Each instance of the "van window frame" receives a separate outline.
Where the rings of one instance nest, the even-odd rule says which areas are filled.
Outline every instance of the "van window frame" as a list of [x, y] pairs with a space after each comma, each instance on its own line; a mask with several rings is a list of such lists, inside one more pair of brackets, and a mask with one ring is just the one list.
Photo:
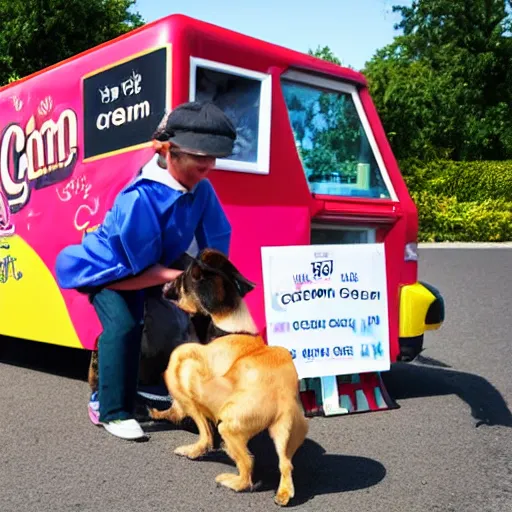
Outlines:
[[[311, 73], [293, 69], [289, 69], [282, 74], [280, 78], [286, 81], [338, 92], [350, 94], [356, 108], [356, 110], [380, 171], [382, 178], [390, 196], [388, 200], [398, 202], [399, 200], [383, 158], [378, 146], [372, 129], [358, 93], [358, 89], [352, 84], [339, 80], [329, 78]], [[334, 200], [357, 199], [357, 196], [329, 195]], [[371, 198], [364, 198], [364, 199], [379, 202], [383, 199]], [[283, 87], [281, 82], [280, 87]]]
[[350, 231], [357, 232], [366, 232], [368, 240], [365, 242], [357, 242], [362, 243], [371, 244], [377, 242], [377, 229], [373, 227], [369, 227], [365, 224], [357, 225], [353, 225], [341, 223], [339, 224], [328, 223], [324, 222], [312, 221], [311, 226], [311, 233], [316, 230], [324, 230], [342, 232]]
[[256, 162], [251, 162], [240, 160], [236, 160], [225, 158], [218, 158], [216, 161], [215, 169], [221, 170], [266, 175], [270, 174], [270, 140], [271, 136], [272, 96], [272, 75], [220, 62], [197, 57], [191, 55], [190, 60], [189, 95], [190, 101], [195, 101], [196, 95], [196, 83], [197, 69], [202, 68], [241, 77], [255, 80], [261, 82], [259, 110], [258, 117], [258, 132], [257, 155]]

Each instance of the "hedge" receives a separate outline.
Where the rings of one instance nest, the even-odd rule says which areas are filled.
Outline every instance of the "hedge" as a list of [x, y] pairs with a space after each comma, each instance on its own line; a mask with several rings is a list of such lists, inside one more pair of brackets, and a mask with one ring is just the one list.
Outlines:
[[480, 202], [475, 201], [465, 202], [459, 202], [456, 197], [439, 195], [427, 191], [411, 193], [419, 211], [419, 240], [426, 242], [457, 241], [466, 242], [495, 242], [512, 241], [512, 202], [508, 202], [501, 199], [490, 199]]
[[512, 241], [512, 161], [480, 162], [467, 162], [437, 161], [424, 164], [418, 161], [411, 160], [399, 163], [414, 201], [418, 207], [419, 217], [419, 241], [484, 241], [489, 242]]
[[415, 192], [426, 191], [446, 196], [454, 196], [460, 202], [476, 201], [480, 202], [489, 199], [503, 199], [507, 201], [512, 201], [512, 160], [500, 161], [459, 162], [442, 160], [435, 161], [424, 164], [416, 160], [408, 160], [400, 163], [401, 170], [410, 189]]

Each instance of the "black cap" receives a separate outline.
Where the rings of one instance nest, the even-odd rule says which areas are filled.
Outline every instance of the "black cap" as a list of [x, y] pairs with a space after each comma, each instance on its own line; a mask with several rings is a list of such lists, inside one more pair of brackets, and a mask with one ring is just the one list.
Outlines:
[[179, 105], [169, 114], [166, 121], [154, 134], [154, 138], [163, 142], [168, 141], [174, 143], [184, 151], [218, 157], [225, 157], [231, 155], [236, 137], [235, 127], [223, 111], [210, 101], [190, 102]]

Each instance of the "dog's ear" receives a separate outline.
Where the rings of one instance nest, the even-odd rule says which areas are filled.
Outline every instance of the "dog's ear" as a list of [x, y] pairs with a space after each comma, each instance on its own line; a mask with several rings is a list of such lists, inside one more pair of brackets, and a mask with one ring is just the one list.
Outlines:
[[195, 261], [191, 263], [189, 270], [190, 275], [193, 281], [199, 281], [203, 276], [204, 267], [201, 263], [200, 261], [195, 260]]
[[226, 260], [223, 266], [222, 271], [227, 278], [234, 283], [241, 297], [244, 297], [255, 288], [256, 284], [251, 281], [241, 274], [235, 266], [230, 262]]
[[255, 288], [256, 284], [252, 282], [242, 275], [234, 265], [229, 260], [226, 255], [218, 251], [211, 249], [204, 249], [198, 259], [198, 263], [202, 270], [209, 270], [224, 276], [235, 285], [241, 297], [244, 297]]
[[196, 260], [206, 268], [219, 270], [223, 270], [223, 268], [226, 262], [229, 261], [226, 255], [220, 251], [211, 248], [207, 248], [202, 250], [198, 256]]
[[241, 296], [244, 297], [255, 288], [256, 284], [252, 282], [246, 278], [236, 270], [231, 276]]

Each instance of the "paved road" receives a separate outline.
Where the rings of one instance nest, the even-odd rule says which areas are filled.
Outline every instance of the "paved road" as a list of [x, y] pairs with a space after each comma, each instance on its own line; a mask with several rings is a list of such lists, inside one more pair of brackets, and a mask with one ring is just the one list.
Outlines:
[[[409, 512], [512, 512], [512, 418], [509, 405], [512, 399], [511, 358], [512, 250], [487, 250], [427, 249], [422, 252], [421, 277], [441, 287], [447, 302], [447, 321], [442, 331], [429, 334], [422, 359], [413, 365], [397, 365], [387, 377], [389, 389], [401, 407], [397, 410], [352, 416], [312, 419], [309, 438], [295, 458], [296, 509], [308, 511]], [[90, 424], [86, 414], [87, 386], [84, 379], [88, 361], [73, 351], [41, 345], [6, 345], [0, 366], [0, 512], [106, 511], [111, 512], [187, 511], [268, 511], [275, 507], [272, 501], [278, 478], [275, 454], [265, 434], [250, 444], [257, 456], [256, 478], [263, 479], [259, 492], [239, 494], [215, 486], [214, 476], [230, 468], [221, 453], [206, 460], [193, 462], [173, 456], [172, 448], [195, 437], [191, 432], [154, 427], [150, 442], [131, 444], [114, 438]]]

